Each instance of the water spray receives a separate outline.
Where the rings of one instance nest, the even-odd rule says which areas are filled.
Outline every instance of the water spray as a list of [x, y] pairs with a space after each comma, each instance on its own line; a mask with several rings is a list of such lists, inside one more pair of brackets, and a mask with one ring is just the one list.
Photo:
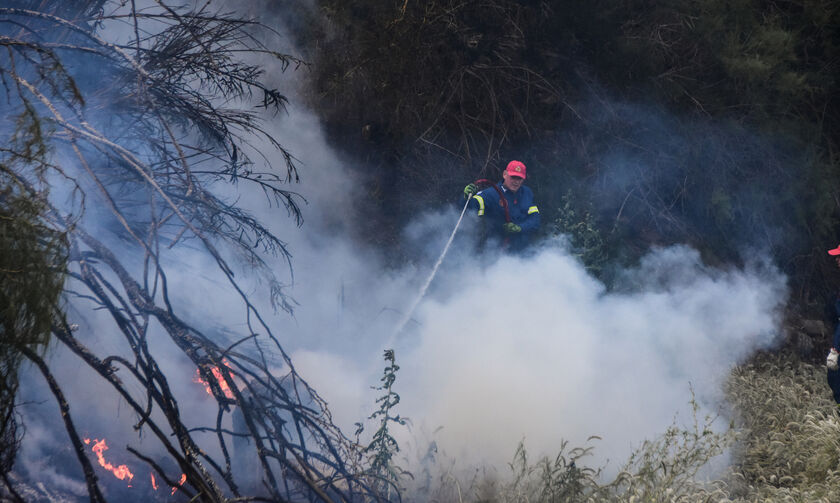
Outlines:
[[433, 268], [429, 276], [422, 287], [419, 293], [398, 325], [395, 331], [389, 341], [388, 347], [390, 347], [395, 337], [401, 333], [410, 319], [428, 289], [445, 257], [452, 243], [465, 214], [467, 207], [473, 195], [471, 193], [468, 197], [457, 222], [443, 250]]

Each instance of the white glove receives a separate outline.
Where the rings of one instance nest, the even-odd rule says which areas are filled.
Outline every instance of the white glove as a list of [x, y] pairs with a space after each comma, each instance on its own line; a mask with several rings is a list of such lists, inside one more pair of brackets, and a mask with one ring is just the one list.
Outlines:
[[826, 365], [829, 370], [835, 371], [839, 369], [838, 362], [838, 357], [840, 357], [840, 353], [836, 349], [832, 347], [827, 357], [826, 361]]

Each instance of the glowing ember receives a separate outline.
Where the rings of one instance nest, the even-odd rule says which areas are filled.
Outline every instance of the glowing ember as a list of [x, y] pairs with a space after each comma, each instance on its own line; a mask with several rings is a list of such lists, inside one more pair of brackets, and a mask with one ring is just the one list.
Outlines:
[[[225, 379], [221, 370], [217, 366], [209, 367], [214, 378], [219, 385], [225, 397], [232, 399], [234, 395], [228, 383]], [[196, 369], [196, 375], [193, 379], [193, 382], [204, 385], [206, 392], [212, 395], [210, 384], [202, 378], [198, 369]], [[223, 364], [229, 368], [232, 368], [226, 359], [223, 359]]]
[[[178, 484], [180, 485], [181, 487], [186, 480], [186, 474], [182, 474]], [[172, 487], [171, 494], [172, 495], [174, 495], [178, 488], [179, 487]]]
[[[130, 481], [132, 480], [134, 475], [125, 464], [115, 467], [104, 459], [104, 451], [109, 449], [104, 438], [100, 440], [96, 439], [93, 440], [92, 452], [94, 452], [100, 465], [107, 470], [113, 473], [115, 477], [121, 480], [125, 480], [126, 478]], [[91, 441], [89, 438], [85, 438], [84, 441], [86, 445], [90, 445]]]
[[151, 481], [152, 486], [154, 490], [158, 490], [158, 486], [156, 482], [156, 479], [153, 473], [150, 473]]

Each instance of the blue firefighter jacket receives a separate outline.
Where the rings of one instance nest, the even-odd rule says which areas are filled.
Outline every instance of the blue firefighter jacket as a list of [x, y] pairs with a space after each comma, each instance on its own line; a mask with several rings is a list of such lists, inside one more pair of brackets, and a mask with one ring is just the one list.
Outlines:
[[475, 210], [478, 216], [486, 220], [488, 234], [502, 239], [508, 239], [510, 250], [521, 250], [528, 244], [534, 231], [539, 227], [541, 219], [539, 211], [534, 202], [533, 194], [530, 188], [523, 185], [515, 192], [506, 189], [501, 181], [496, 186], [504, 195], [507, 202], [511, 221], [521, 227], [522, 232], [506, 234], [503, 227], [506, 222], [505, 210], [500, 201], [499, 191], [492, 187], [488, 187], [472, 197], [469, 203], [469, 209]]

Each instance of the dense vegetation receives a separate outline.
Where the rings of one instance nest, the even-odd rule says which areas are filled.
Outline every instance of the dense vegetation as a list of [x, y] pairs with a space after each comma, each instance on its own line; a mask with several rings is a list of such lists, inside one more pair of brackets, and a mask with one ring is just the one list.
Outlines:
[[805, 0], [797, 2], [660, 0], [655, 2], [538, 0], [526, 2], [507, 0], [429, 1], [319, 0], [315, 9], [290, 7], [305, 58], [311, 62], [312, 100], [337, 144], [364, 161], [369, 183], [362, 188], [370, 222], [379, 230], [382, 241], [395, 242], [402, 224], [418, 212], [452, 200], [465, 183], [479, 177], [494, 177], [509, 158], [524, 160], [545, 221], [557, 223], [543, 230], [572, 228], [580, 222], [563, 222], [569, 212], [590, 218], [608, 255], [593, 253], [599, 261], [630, 262], [652, 244], [693, 243], [710, 262], [740, 262], [750, 255], [772, 257], [791, 277], [796, 301], [821, 306], [835, 278], [824, 251], [838, 242], [838, 206], [840, 110], [837, 76], [840, 72], [840, 5], [829, 0]]
[[[27, 163], [22, 158], [12, 156], [0, 158], [0, 477], [5, 479], [12, 468], [21, 436], [14, 406], [19, 383], [18, 373], [25, 351], [40, 351], [46, 346], [52, 325], [60, 313], [59, 299], [62, 291], [67, 250], [63, 235], [55, 229], [44, 225], [42, 218], [45, 207], [24, 185], [17, 183], [10, 174], [10, 164]], [[36, 166], [28, 165], [30, 169], [37, 170]]]

